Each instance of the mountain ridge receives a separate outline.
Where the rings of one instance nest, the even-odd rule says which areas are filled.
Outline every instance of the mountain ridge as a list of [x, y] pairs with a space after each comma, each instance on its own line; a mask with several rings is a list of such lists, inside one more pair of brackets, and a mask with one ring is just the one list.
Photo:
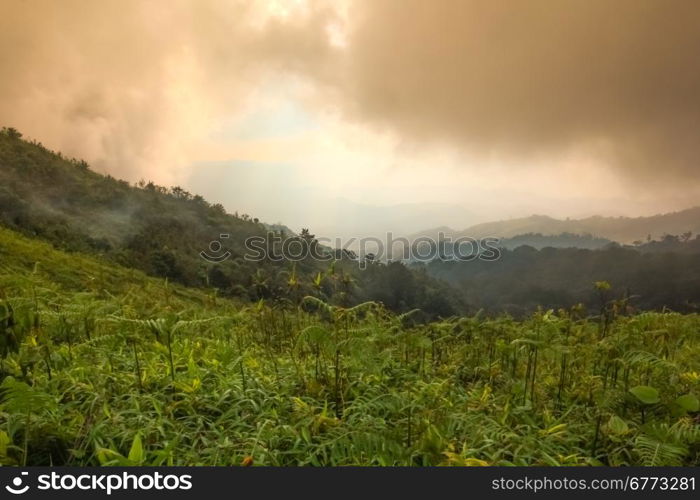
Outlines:
[[625, 244], [661, 238], [667, 234], [681, 234], [689, 232], [696, 234], [700, 232], [700, 205], [683, 210], [658, 214], [650, 216], [628, 217], [623, 216], [613, 217], [597, 215], [579, 219], [559, 219], [546, 215], [537, 214], [526, 217], [480, 223], [461, 230], [453, 230], [443, 227], [433, 228], [410, 235], [407, 239], [412, 240], [421, 237], [437, 238], [439, 231], [454, 239], [461, 237], [483, 238], [487, 237], [510, 238], [527, 234], [539, 234], [545, 236], [554, 236], [566, 233], [581, 235], [589, 235], [599, 238], [603, 238]]

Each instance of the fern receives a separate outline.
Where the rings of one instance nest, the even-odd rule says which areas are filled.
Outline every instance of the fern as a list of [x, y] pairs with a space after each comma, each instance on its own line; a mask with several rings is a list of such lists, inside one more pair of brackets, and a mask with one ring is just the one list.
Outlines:
[[639, 457], [641, 464], [645, 466], [679, 466], [683, 464], [683, 460], [689, 453], [688, 447], [683, 444], [678, 438], [678, 433], [670, 429], [666, 426], [650, 426], [647, 431], [638, 435], [634, 442], [633, 452]]

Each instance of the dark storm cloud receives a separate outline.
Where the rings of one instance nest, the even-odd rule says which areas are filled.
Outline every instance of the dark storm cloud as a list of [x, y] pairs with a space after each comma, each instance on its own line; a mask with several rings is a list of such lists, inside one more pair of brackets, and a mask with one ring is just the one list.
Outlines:
[[0, 124], [15, 126], [50, 145], [97, 162], [123, 175], [169, 165], [189, 146], [194, 147], [216, 121], [234, 115], [250, 91], [275, 72], [288, 71], [315, 83], [321, 104], [339, 108], [349, 120], [396, 132], [407, 144], [443, 143], [473, 155], [496, 156], [525, 163], [577, 151], [607, 164], [642, 185], [695, 183], [700, 151], [700, 2], [673, 0], [508, 0], [360, 0], [349, 3], [345, 25], [347, 44], [343, 49], [329, 46], [328, 25], [340, 22], [332, 2], [316, 1], [284, 18], [252, 23], [266, 2], [4, 1], [0, 7]]
[[689, 181], [699, 170], [700, 148], [700, 3], [691, 1], [591, 0], [466, 1], [381, 0], [356, 3], [350, 11], [351, 29], [342, 82], [345, 108], [353, 118], [390, 128], [415, 141], [443, 141], [474, 152], [523, 158], [562, 153], [572, 149], [582, 149], [643, 182], [655, 178]]

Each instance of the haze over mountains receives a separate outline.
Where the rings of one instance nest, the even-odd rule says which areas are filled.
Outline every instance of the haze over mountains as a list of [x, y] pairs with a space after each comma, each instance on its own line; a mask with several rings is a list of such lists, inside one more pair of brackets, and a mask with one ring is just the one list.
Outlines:
[[[97, 255], [112, 262], [189, 286], [215, 288], [219, 293], [246, 301], [269, 300], [289, 302], [312, 293], [344, 306], [375, 300], [398, 312], [419, 309], [431, 316], [447, 317], [459, 312], [480, 310], [524, 316], [539, 306], [555, 309], [581, 303], [593, 308], [600, 301], [591, 284], [595, 281], [611, 281], [614, 296], [636, 295], [635, 305], [644, 309], [697, 311], [700, 301], [700, 238], [688, 232], [698, 232], [698, 208], [654, 217], [624, 218], [594, 217], [569, 221], [537, 216], [477, 225], [453, 235], [467, 234], [475, 237], [502, 235], [502, 253], [496, 261], [475, 260], [457, 261], [436, 256], [429, 261], [377, 255], [367, 260], [342, 251], [325, 251], [335, 256], [330, 263], [307, 254], [303, 257], [248, 259], [247, 238], [264, 236], [271, 227], [255, 214], [227, 214], [223, 207], [177, 186], [168, 188], [143, 181], [135, 185], [93, 172], [83, 160], [69, 160], [35, 142], [25, 141], [16, 129], [0, 130], [0, 224], [27, 236], [48, 241], [60, 249]], [[226, 260], [215, 263], [202, 259], [201, 251], [210, 250], [215, 258], [221, 254], [210, 243], [224, 233], [230, 236], [225, 240]], [[294, 237], [302, 249], [328, 244], [313, 237], [314, 225]], [[420, 205], [395, 207], [396, 222], [407, 215], [420, 216]], [[610, 240], [627, 241], [639, 239], [641, 244], [624, 248], [610, 244]], [[368, 226], [382, 221], [369, 207], [365, 212]], [[657, 239], [646, 243], [645, 234]]]
[[454, 239], [461, 237], [483, 238], [487, 237], [510, 238], [527, 234], [539, 234], [547, 236], [554, 236], [566, 233], [581, 235], [590, 235], [626, 244], [662, 238], [666, 234], [679, 235], [690, 232], [694, 235], [700, 233], [700, 207], [694, 207], [685, 210], [646, 217], [612, 217], [594, 216], [581, 219], [557, 219], [544, 215], [539, 215], [477, 224], [460, 231], [443, 226], [412, 234], [408, 239], [413, 240], [419, 237], [437, 238], [440, 232]]
[[[441, 203], [406, 203], [384, 206], [359, 203], [344, 199], [340, 199], [324, 205], [305, 208], [316, 208], [321, 213], [326, 213], [320, 219], [320, 224], [312, 228], [317, 235], [331, 237], [340, 237], [344, 239], [355, 237], [383, 237], [388, 231], [397, 237], [414, 232], [416, 227], [429, 227], [430, 221], [440, 220], [446, 225], [456, 225], [463, 221], [476, 220], [475, 216], [465, 208], [455, 204]], [[320, 216], [316, 215], [317, 221]]]

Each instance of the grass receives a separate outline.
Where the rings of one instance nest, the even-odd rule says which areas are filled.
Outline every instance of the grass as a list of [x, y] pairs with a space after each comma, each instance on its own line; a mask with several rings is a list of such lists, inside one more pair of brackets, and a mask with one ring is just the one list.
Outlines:
[[700, 392], [700, 317], [669, 312], [623, 315], [613, 302], [590, 317], [578, 307], [567, 311], [539, 311], [521, 322], [508, 317], [456, 317], [425, 325], [412, 313], [396, 316], [375, 302], [344, 309], [308, 296], [297, 304], [241, 304], [217, 298], [213, 292], [183, 288], [83, 255], [66, 253], [0, 228], [0, 372], [0, 463], [8, 465], [454, 465], [700, 465], [700, 421], [697, 396]]

